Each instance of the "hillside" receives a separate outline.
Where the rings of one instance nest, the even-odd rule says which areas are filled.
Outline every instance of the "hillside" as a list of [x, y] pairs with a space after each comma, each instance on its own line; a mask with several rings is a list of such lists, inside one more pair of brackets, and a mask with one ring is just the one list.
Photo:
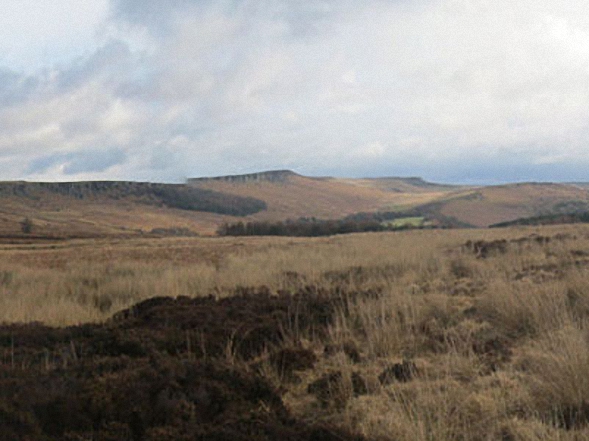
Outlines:
[[493, 224], [524, 218], [552, 214], [560, 214], [583, 211], [587, 211], [589, 207], [589, 190], [577, 186], [564, 184], [542, 183], [522, 183], [478, 188], [461, 195], [448, 198], [420, 207], [425, 212], [430, 213], [434, 216], [438, 214], [446, 217], [453, 218], [462, 223], [478, 227], [486, 227]]
[[383, 178], [355, 179], [338, 179], [338, 181], [347, 183], [351, 185], [375, 188], [388, 192], [403, 193], [420, 194], [436, 192], [441, 193], [454, 192], [467, 189], [470, 187], [455, 185], [448, 185], [428, 182], [419, 177], [385, 177]]
[[191, 179], [187, 182], [195, 187], [245, 197], [252, 197], [266, 201], [267, 209], [248, 217], [255, 220], [272, 221], [305, 217], [314, 217], [324, 219], [335, 219], [359, 212], [387, 211], [409, 208], [441, 199], [451, 194], [460, 194], [462, 187], [441, 186], [427, 183], [421, 180], [398, 178], [370, 179], [354, 179], [305, 177], [290, 171], [274, 171], [247, 175], [212, 178]]
[[[242, 175], [189, 179], [186, 184], [168, 184], [114, 181], [61, 183], [0, 182], [0, 236], [6, 239], [119, 236], [192, 234], [211, 235], [224, 223], [260, 221], [273, 222], [300, 218], [339, 219], [360, 213], [405, 212], [443, 225], [484, 227], [494, 224], [528, 217], [589, 211], [589, 190], [582, 183], [568, 184], [517, 184], [483, 187], [454, 186], [430, 183], [418, 178], [389, 178], [357, 179], [322, 177], [306, 177], [287, 170], [280, 170]], [[26, 218], [31, 219], [34, 227], [31, 234], [23, 234], [20, 223]]]
[[201, 188], [246, 197], [254, 197], [265, 201], [268, 209], [247, 217], [248, 220], [273, 221], [303, 217], [338, 218], [360, 212], [406, 211], [437, 221], [445, 225], [483, 227], [502, 222], [534, 216], [585, 211], [589, 210], [589, 189], [581, 183], [569, 184], [539, 183], [523, 183], [481, 187], [458, 186], [430, 183], [416, 177], [404, 178], [397, 177], [356, 179], [340, 178], [314, 178], [302, 176], [289, 171], [275, 171], [255, 174], [190, 180], [188, 184]]
[[31, 219], [34, 225], [33, 232], [35, 236], [82, 237], [137, 234], [141, 231], [148, 232], [155, 228], [164, 229], [180, 229], [196, 231], [211, 231], [226, 218], [244, 216], [265, 209], [265, 203], [260, 200], [229, 195], [184, 185], [105, 181], [100, 182], [46, 183], [22, 182], [0, 182], [0, 233], [4, 236], [21, 236], [20, 223], [25, 217]]
[[490, 228], [504, 228], [514, 226], [529, 226], [552, 225], [577, 224], [584, 223], [589, 223], [589, 212], [573, 212], [575, 213], [559, 214], [550, 214], [518, 219], [511, 221], [502, 222], [500, 223], [491, 225]]

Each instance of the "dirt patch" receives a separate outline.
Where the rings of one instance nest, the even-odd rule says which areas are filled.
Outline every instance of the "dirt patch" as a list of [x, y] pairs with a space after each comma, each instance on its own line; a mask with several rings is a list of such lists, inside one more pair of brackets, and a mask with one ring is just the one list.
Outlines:
[[396, 363], [384, 369], [378, 377], [379, 381], [382, 385], [386, 385], [390, 384], [394, 382], [407, 382], [413, 379], [417, 372], [417, 368], [414, 362], [405, 359], [402, 363]]
[[252, 440], [311, 440], [316, 430], [325, 430], [327, 439], [355, 439], [351, 436], [332, 429], [306, 426], [291, 419], [278, 394], [262, 378], [216, 361], [191, 361], [166, 358], [135, 359], [120, 357], [116, 360], [104, 360], [80, 363], [66, 371], [56, 370], [49, 372], [30, 371], [4, 372], [0, 381], [1, 398], [0, 403], [1, 427], [6, 439], [66, 440], [81, 439], [159, 440], [163, 439]]

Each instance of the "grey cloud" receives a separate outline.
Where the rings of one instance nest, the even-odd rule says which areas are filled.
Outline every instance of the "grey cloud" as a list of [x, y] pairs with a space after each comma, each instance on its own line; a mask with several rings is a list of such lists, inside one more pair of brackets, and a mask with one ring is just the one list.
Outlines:
[[[160, 19], [176, 9], [185, 7], [203, 2], [198, 0], [169, 0], [165, 2], [158, 0], [112, 0], [111, 6], [115, 16], [119, 16], [131, 22], [138, 23], [148, 23], [159, 18]], [[206, 4], [210, 1], [205, 1]]]
[[174, 20], [184, 18], [188, 15], [199, 16], [205, 16], [213, 11], [232, 18], [240, 17], [245, 28], [255, 29], [262, 17], [287, 25], [288, 32], [291, 36], [298, 37], [323, 31], [332, 26], [328, 19], [341, 14], [345, 11], [358, 8], [358, 4], [352, 0], [318, 0], [310, 2], [295, 2], [287, 0], [174, 0], [163, 2], [156, 0], [112, 0], [112, 14], [114, 18], [134, 25], [147, 28], [153, 36], [168, 37], [173, 32]]
[[0, 70], [0, 106], [11, 106], [27, 100], [39, 86], [39, 79], [32, 76], [28, 76], [8, 70]]
[[176, 15], [181, 13], [187, 9], [204, 4], [212, 3], [214, 0], [169, 0], [164, 2], [157, 0], [111, 0], [112, 17], [116, 20], [128, 23], [134, 26], [144, 27], [148, 29], [151, 35], [161, 38], [168, 36], [173, 32], [173, 20]]
[[26, 171], [27, 174], [33, 174], [42, 173], [46, 171], [50, 168], [61, 163], [65, 159], [65, 155], [61, 154], [53, 154], [55, 155], [42, 156], [32, 160], [28, 165]]
[[57, 87], [63, 92], [77, 88], [98, 76], [109, 76], [108, 81], [117, 81], [121, 79], [121, 74], [128, 72], [133, 68], [132, 63], [133, 59], [132, 54], [127, 44], [119, 40], [113, 40], [99, 48], [88, 58], [79, 58], [70, 66], [66, 69], [60, 71], [57, 80]]
[[75, 174], [91, 172], [103, 172], [115, 165], [123, 163], [126, 159], [126, 154], [123, 150], [116, 148], [109, 149], [103, 149], [91, 151], [85, 151], [69, 155], [68, 160], [64, 168], [64, 173], [72, 175]]
[[40, 174], [56, 166], [61, 166], [65, 175], [73, 175], [81, 173], [98, 172], [103, 172], [116, 165], [124, 163], [127, 158], [126, 154], [123, 150], [116, 148], [111, 148], [107, 149], [93, 149], [77, 152], [63, 153], [59, 153], [41, 157], [34, 160], [28, 166], [27, 173], [32, 174]]

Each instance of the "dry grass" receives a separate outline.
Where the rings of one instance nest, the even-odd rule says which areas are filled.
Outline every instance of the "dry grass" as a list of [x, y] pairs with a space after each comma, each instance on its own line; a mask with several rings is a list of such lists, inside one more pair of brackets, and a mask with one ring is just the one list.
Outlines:
[[574, 186], [555, 184], [509, 184], [511, 185], [495, 186], [477, 189], [471, 193], [478, 194], [478, 197], [462, 198], [450, 200], [443, 204], [441, 211], [444, 215], [451, 216], [475, 226], [483, 227], [508, 220], [534, 216], [543, 213], [549, 212], [560, 203], [574, 201], [588, 203], [589, 198], [585, 190]]
[[449, 190], [436, 188], [427, 190], [399, 182], [389, 181], [391, 185], [382, 185], [385, 180], [339, 179], [318, 179], [296, 175], [283, 182], [260, 182], [238, 183], [215, 180], [198, 183], [200, 187], [242, 196], [259, 198], [267, 202], [269, 209], [251, 216], [254, 220], [266, 220], [277, 221], [289, 218], [294, 219], [302, 217], [335, 218], [364, 211], [374, 211], [390, 209], [390, 207], [411, 207], [443, 198]]
[[[315, 239], [268, 238], [212, 239], [203, 238], [117, 241], [75, 241], [58, 244], [7, 246], [0, 247], [0, 322], [41, 321], [55, 326], [102, 320], [142, 299], [159, 295], [176, 296], [229, 295], [238, 287], [266, 287], [274, 292], [281, 290], [295, 291], [305, 286], [347, 293], [369, 293], [350, 297], [345, 310], [340, 311], [326, 339], [296, 335], [296, 339], [320, 357], [315, 369], [300, 373], [300, 382], [290, 382], [266, 365], [261, 371], [284, 390], [284, 401], [297, 416], [310, 421], [323, 420], [347, 427], [374, 439], [403, 440], [589, 440], [589, 228], [578, 226], [523, 229], [428, 231], [354, 235]], [[385, 368], [408, 359], [416, 365], [415, 377], [406, 382], [379, 383], [378, 376]], [[329, 372], [341, 371], [341, 381], [333, 387], [332, 398], [321, 403], [307, 391], [307, 386]], [[465, 245], [466, 241], [527, 238], [531, 240], [507, 243], [506, 248], [481, 259]], [[344, 347], [348, 343], [359, 349], [360, 360], [353, 361], [340, 350], [325, 356], [326, 346]], [[368, 394], [354, 393], [354, 378], [361, 378], [367, 384]], [[552, 238], [545, 244], [533, 239], [533, 233]]]

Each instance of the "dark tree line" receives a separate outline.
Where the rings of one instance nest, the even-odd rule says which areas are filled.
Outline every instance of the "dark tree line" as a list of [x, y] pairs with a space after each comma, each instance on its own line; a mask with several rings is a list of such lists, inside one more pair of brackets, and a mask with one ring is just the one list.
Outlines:
[[296, 221], [274, 222], [241, 222], [222, 225], [217, 231], [220, 236], [284, 236], [307, 237], [314, 237], [363, 232], [379, 232], [406, 229], [410, 226], [396, 227], [373, 220], [367, 220], [361, 221], [344, 219], [342, 220], [325, 220], [307, 219], [303, 218]]
[[250, 197], [244, 197], [184, 184], [168, 184], [116, 181], [91, 181], [89, 182], [42, 183], [17, 182], [0, 183], [0, 198], [7, 196], [25, 197], [34, 200], [40, 200], [49, 193], [80, 200], [89, 199], [98, 197], [117, 200], [131, 198], [137, 202], [152, 205], [160, 205], [185, 210], [208, 212], [237, 216], [247, 216], [267, 209], [265, 201]]
[[412, 211], [398, 212], [361, 212], [349, 215], [344, 218], [344, 221], [367, 222], [365, 221], [384, 222], [399, 219], [410, 217], [417, 217], [423, 215], [417, 210], [410, 210]]
[[175, 185], [170, 184], [166, 185], [152, 186], [150, 189], [152, 194], [162, 201], [167, 207], [188, 210], [209, 212], [237, 216], [244, 216], [256, 213], [265, 210], [267, 207], [264, 201], [249, 197], [243, 197], [220, 192], [192, 187], [184, 185]]
[[567, 224], [580, 223], [589, 223], [589, 212], [577, 212], [579, 213], [559, 214], [551, 214], [526, 218], [522, 218], [511, 221], [502, 222], [489, 226], [492, 228], [498, 228], [514, 226], [545, 225]]

